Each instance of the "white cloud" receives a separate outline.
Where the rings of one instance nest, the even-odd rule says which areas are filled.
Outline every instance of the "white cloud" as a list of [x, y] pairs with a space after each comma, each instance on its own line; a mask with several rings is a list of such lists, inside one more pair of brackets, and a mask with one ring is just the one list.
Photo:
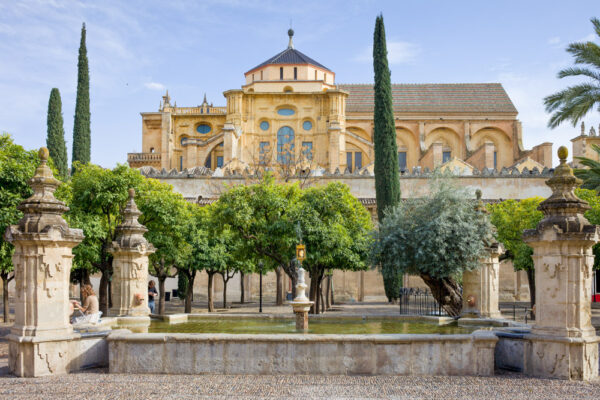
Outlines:
[[[402, 41], [387, 41], [388, 58], [388, 62], [390, 65], [397, 64], [405, 64], [413, 62], [417, 58], [421, 51], [420, 45], [413, 43]], [[366, 62], [372, 62], [372, 55], [373, 53], [372, 46], [367, 47], [355, 57], [355, 61]]]
[[549, 39], [548, 39], [547, 43], [551, 45], [557, 45], [561, 43], [560, 37], [553, 37]]
[[151, 90], [165, 90], [166, 88], [163, 84], [156, 82], [146, 82], [148, 83], [144, 83], [144, 87]]

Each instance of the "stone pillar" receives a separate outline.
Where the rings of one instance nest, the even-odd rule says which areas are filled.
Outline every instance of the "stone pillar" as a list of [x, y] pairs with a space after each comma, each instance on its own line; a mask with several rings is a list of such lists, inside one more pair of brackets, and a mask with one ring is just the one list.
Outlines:
[[533, 376], [581, 380], [589, 380], [598, 376], [598, 344], [599, 340], [591, 323], [591, 289], [592, 269], [594, 258], [592, 246], [599, 241], [599, 228], [590, 224], [584, 216], [584, 212], [590, 209], [589, 205], [574, 194], [574, 189], [581, 184], [581, 180], [575, 177], [566, 162], [568, 152], [566, 147], [561, 147], [558, 152], [561, 164], [554, 170], [554, 176], [546, 182], [552, 189], [552, 195], [540, 204], [539, 208], [545, 216], [536, 229], [526, 230], [523, 235], [524, 241], [534, 249], [533, 258], [535, 270], [536, 296], [536, 319], [529, 336], [530, 344], [526, 350], [525, 371]]
[[148, 303], [148, 255], [153, 253], [156, 249], [142, 236], [148, 230], [138, 222], [138, 218], [141, 214], [134, 201], [135, 193], [134, 189], [129, 189], [129, 200], [123, 212], [123, 221], [116, 229], [116, 239], [112, 244], [109, 250], [113, 256], [112, 296], [113, 306], [109, 311], [110, 316], [118, 317], [118, 322], [120, 326], [132, 328], [137, 331], [145, 329], [150, 323]]
[[487, 256], [481, 260], [481, 268], [471, 271], [466, 271], [463, 275], [463, 305], [461, 314], [463, 317], [468, 316], [476, 316], [482, 318], [500, 318], [499, 305], [499, 257], [503, 252], [503, 248], [501, 244], [496, 243], [487, 248]]
[[7, 228], [5, 239], [16, 247], [13, 257], [16, 291], [15, 322], [8, 336], [9, 344], [9, 369], [14, 375], [29, 377], [68, 373], [70, 359], [69, 350], [69, 343], [73, 338], [73, 331], [69, 319], [69, 277], [72, 265], [72, 248], [79, 244], [84, 238], [82, 230], [70, 228], [61, 215], [69, 209], [65, 204], [55, 198], [53, 193], [60, 184], [54, 177], [47, 163], [49, 154], [47, 148], [42, 148], [39, 152], [41, 163], [28, 183], [34, 191], [33, 195], [16, 207], [25, 214], [18, 224]]

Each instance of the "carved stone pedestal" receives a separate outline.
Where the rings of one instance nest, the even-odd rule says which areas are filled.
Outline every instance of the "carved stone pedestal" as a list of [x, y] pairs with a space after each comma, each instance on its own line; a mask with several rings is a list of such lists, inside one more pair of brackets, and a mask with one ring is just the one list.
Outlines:
[[589, 380], [598, 377], [598, 344], [599, 340], [591, 323], [591, 288], [592, 268], [594, 259], [592, 247], [600, 238], [598, 227], [590, 224], [582, 214], [590, 208], [588, 204], [575, 196], [574, 189], [582, 182], [574, 176], [570, 167], [566, 164], [567, 150], [563, 146], [559, 150], [560, 166], [555, 169], [554, 175], [547, 183], [553, 190], [552, 196], [540, 204], [539, 208], [546, 216], [535, 229], [524, 231], [523, 238], [534, 250], [533, 258], [535, 269], [536, 299], [536, 321], [528, 338], [531, 342], [526, 350], [525, 371], [534, 376], [581, 380]]
[[461, 316], [465, 317], [496, 318], [500, 318], [499, 305], [499, 257], [503, 252], [502, 245], [496, 243], [492, 246], [488, 248], [488, 255], [481, 262], [482, 266], [478, 270], [470, 271], [466, 271], [463, 275], [463, 304]]
[[154, 248], [142, 235], [148, 230], [138, 222], [138, 218], [141, 214], [134, 201], [135, 194], [134, 189], [129, 189], [129, 201], [123, 212], [123, 223], [118, 226], [116, 238], [109, 251], [113, 254], [113, 267], [112, 294], [113, 306], [109, 311], [110, 316], [118, 317], [117, 321], [120, 327], [127, 328], [137, 332], [145, 332], [150, 323], [148, 303], [148, 255], [154, 252]]
[[296, 330], [301, 331], [307, 331], [308, 329], [308, 310], [310, 306], [305, 310], [298, 310], [298, 312], [295, 308], [294, 311], [296, 319]]
[[73, 330], [69, 322], [69, 276], [72, 265], [72, 249], [84, 239], [81, 229], [71, 229], [61, 215], [69, 209], [52, 195], [61, 182], [54, 178], [50, 169], [47, 165], [48, 149], [42, 148], [39, 153], [41, 162], [29, 184], [35, 193], [17, 207], [25, 214], [18, 225], [8, 227], [4, 237], [15, 246], [13, 261], [15, 273], [15, 322], [8, 337], [9, 343], [9, 369], [14, 375], [30, 377], [66, 373], [70, 364], [69, 343], [73, 338]]
[[297, 295], [295, 299], [291, 302], [296, 319], [296, 330], [305, 332], [308, 331], [308, 312], [310, 308], [314, 302], [311, 301], [306, 297], [305, 292], [307, 286], [304, 279], [304, 273], [305, 271], [301, 266], [298, 270], [298, 282], [296, 286], [296, 291]]

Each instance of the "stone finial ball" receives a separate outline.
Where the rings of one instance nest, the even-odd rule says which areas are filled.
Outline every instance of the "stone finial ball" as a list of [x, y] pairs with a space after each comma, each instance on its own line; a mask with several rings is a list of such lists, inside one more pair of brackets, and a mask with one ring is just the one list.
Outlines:
[[568, 150], [566, 146], [560, 146], [558, 150], [558, 155], [559, 159], [564, 160], [566, 160], [568, 155]]
[[129, 195], [130, 198], [134, 198], [135, 196], [135, 190], [134, 188], [130, 188], [128, 191]]
[[49, 157], [49, 150], [45, 147], [41, 147], [39, 150], [38, 155], [42, 162], [43, 161], [47, 161]]

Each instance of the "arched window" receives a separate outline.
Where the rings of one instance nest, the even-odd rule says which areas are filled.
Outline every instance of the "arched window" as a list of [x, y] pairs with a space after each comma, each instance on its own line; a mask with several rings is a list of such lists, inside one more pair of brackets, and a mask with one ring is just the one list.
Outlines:
[[277, 160], [279, 163], [288, 164], [292, 162], [294, 153], [294, 141], [295, 135], [294, 131], [291, 127], [285, 126], [278, 130], [277, 135]]

